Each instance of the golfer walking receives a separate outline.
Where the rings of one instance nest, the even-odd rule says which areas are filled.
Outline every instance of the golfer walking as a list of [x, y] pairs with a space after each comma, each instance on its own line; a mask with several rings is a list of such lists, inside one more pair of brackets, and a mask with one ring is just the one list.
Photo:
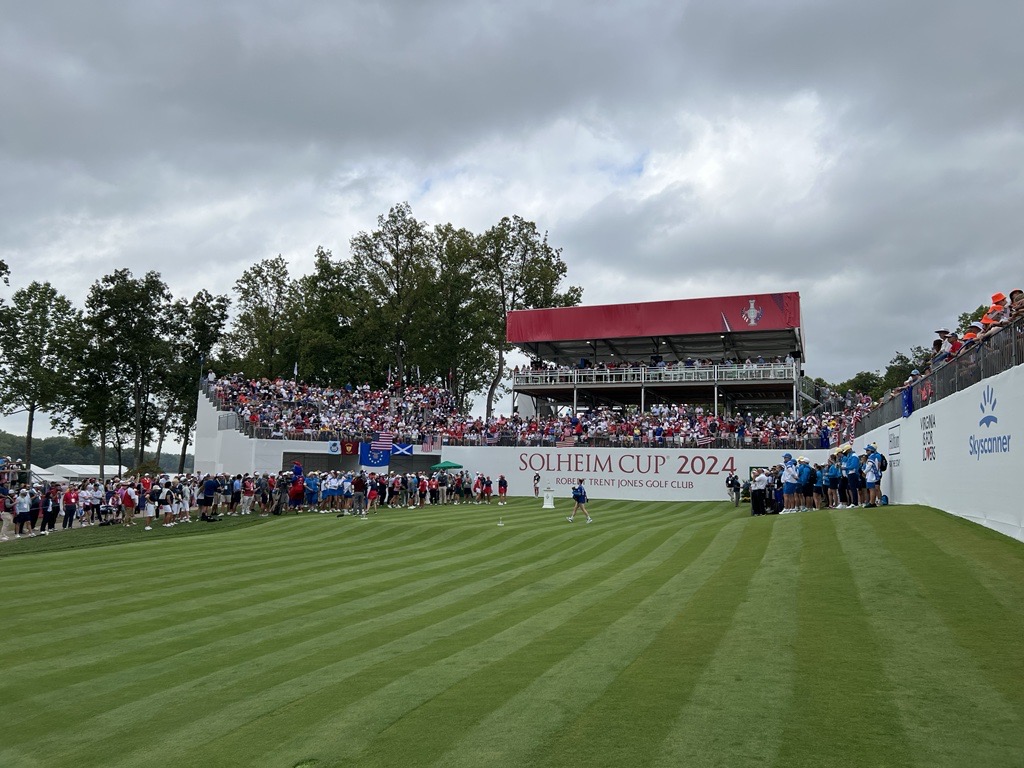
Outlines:
[[578, 478], [577, 485], [572, 490], [572, 494], [575, 504], [571, 515], [566, 518], [571, 524], [577, 511], [582, 511], [586, 518], [588, 524], [593, 521], [586, 508], [587, 498], [584, 482], [582, 478]]

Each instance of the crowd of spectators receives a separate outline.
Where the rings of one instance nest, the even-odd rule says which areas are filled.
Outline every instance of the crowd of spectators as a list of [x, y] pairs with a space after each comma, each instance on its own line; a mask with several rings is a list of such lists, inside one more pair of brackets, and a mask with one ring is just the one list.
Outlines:
[[498, 505], [504, 505], [509, 486], [503, 474], [494, 479], [482, 473], [437, 471], [431, 472], [305, 472], [297, 461], [290, 471], [229, 474], [144, 475], [122, 479], [116, 477], [103, 482], [94, 478], [81, 482], [0, 483], [0, 542], [48, 535], [94, 526], [140, 527], [143, 531], [195, 522], [219, 522], [223, 516], [272, 515], [306, 511], [365, 517], [384, 508], [420, 508], [431, 505], [488, 504], [496, 497]]
[[855, 420], [863, 406], [857, 403], [845, 412], [805, 416], [791, 413], [746, 413], [716, 416], [700, 405], [678, 405], [656, 404], [646, 411], [631, 408], [601, 407], [557, 417], [533, 418], [499, 416], [490, 420], [476, 419], [453, 431], [447, 439], [470, 444], [536, 445], [568, 443], [595, 446], [771, 448], [787, 447], [828, 448], [852, 437]]
[[372, 389], [369, 384], [340, 387], [322, 387], [287, 379], [251, 379], [239, 374], [218, 378], [211, 370], [207, 379], [209, 392], [222, 408], [236, 412], [254, 436], [275, 439], [368, 440], [381, 431], [391, 432], [397, 442], [418, 442], [431, 431], [446, 428], [460, 416], [455, 397], [449, 390], [436, 386], [395, 383], [384, 389]]
[[980, 319], [970, 322], [964, 331], [951, 330], [945, 326], [935, 329], [936, 338], [932, 342], [926, 358], [919, 367], [912, 370], [907, 379], [884, 394], [874, 405], [876, 407], [898, 397], [926, 377], [948, 365], [963, 361], [973, 362], [974, 353], [994, 340], [1003, 330], [1024, 318], [1024, 289], [1012, 289], [1008, 296], [1000, 291], [991, 296], [991, 303]]
[[717, 416], [698, 404], [656, 404], [644, 411], [629, 407], [596, 407], [579, 413], [548, 417], [496, 416], [489, 419], [469, 416], [459, 411], [452, 393], [436, 386], [394, 386], [375, 390], [367, 386], [326, 388], [283, 379], [249, 379], [237, 374], [208, 380], [209, 392], [222, 408], [233, 410], [256, 436], [271, 438], [338, 440], [371, 440], [381, 431], [391, 432], [395, 442], [464, 445], [564, 445], [670, 447], [830, 447], [852, 437], [854, 425], [866, 406], [863, 396], [849, 394], [843, 410], [806, 416], [790, 413], [743, 413]]

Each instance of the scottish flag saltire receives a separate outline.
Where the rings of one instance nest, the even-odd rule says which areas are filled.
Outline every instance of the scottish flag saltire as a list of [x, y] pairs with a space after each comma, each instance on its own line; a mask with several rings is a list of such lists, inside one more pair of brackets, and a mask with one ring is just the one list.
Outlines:
[[402, 455], [413, 456], [413, 444], [392, 443], [391, 455]]
[[912, 413], [914, 409], [912, 386], [907, 388], [902, 391], [902, 414], [904, 418], [908, 418]]
[[374, 450], [370, 443], [364, 442], [360, 444], [360, 464], [364, 467], [384, 467], [389, 465], [390, 455], [390, 451]]

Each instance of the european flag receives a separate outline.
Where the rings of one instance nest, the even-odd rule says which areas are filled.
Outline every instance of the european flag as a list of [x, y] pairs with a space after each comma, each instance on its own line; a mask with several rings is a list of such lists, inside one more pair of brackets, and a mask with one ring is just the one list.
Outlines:
[[385, 467], [389, 465], [390, 455], [390, 451], [373, 450], [371, 444], [363, 441], [360, 445], [360, 465], [366, 467]]
[[904, 418], [908, 418], [912, 413], [914, 409], [913, 394], [912, 387], [908, 387], [902, 391], [902, 414]]

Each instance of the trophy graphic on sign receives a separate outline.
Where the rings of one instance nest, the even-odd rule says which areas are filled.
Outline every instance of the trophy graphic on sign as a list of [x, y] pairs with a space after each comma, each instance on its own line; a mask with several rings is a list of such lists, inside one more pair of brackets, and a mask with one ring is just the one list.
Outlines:
[[752, 327], [756, 326], [762, 317], [763, 315], [763, 308], [755, 306], [755, 299], [749, 299], [749, 306], [741, 312], [741, 316], [746, 323]]

